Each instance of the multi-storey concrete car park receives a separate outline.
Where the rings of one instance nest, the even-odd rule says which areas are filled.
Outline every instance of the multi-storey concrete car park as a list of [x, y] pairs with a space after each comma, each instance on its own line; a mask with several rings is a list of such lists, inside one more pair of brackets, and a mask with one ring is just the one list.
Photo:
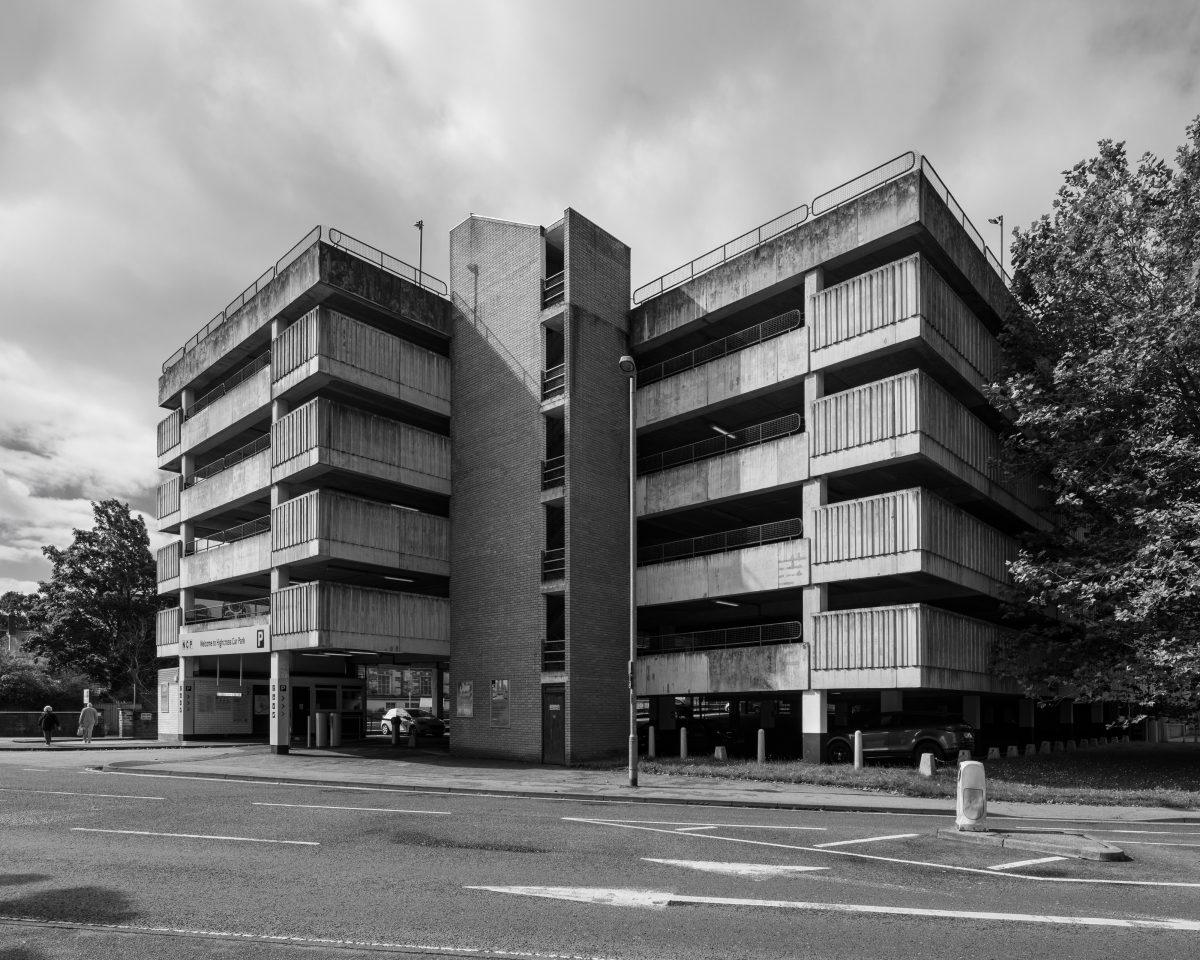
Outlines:
[[[472, 216], [450, 231], [450, 287], [336, 230], [316, 228], [163, 366], [158, 465], [174, 474], [159, 490], [160, 528], [181, 538], [159, 552], [160, 591], [180, 601], [159, 615], [160, 729], [164, 737], [256, 733], [283, 751], [317, 709], [339, 714], [344, 736], [362, 735], [386, 705], [424, 705], [449, 716], [452, 751], [564, 763], [621, 752], [626, 734], [628, 675], [628, 380], [617, 364], [623, 353], [636, 357], [637, 693], [664, 749], [681, 725], [713, 727], [734, 744], [764, 727], [774, 753], [820, 757], [830, 726], [904, 709], [962, 718], [1012, 744], [1034, 740], [1035, 709], [990, 668], [991, 650], [1005, 639], [998, 611], [1015, 532], [1047, 523], [1036, 482], [1002, 473], [995, 458], [1005, 423], [981, 390], [996, 368], [995, 334], [1010, 303], [1003, 272], [928, 160], [909, 152], [634, 292], [630, 309], [629, 248], [571, 209], [548, 228]], [[1102, 723], [1101, 706], [1054, 710], [1055, 727]]]

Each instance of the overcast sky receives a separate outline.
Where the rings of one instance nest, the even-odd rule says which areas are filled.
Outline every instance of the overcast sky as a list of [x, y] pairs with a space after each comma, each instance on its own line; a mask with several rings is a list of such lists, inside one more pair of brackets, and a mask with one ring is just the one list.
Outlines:
[[91, 525], [90, 500], [116, 495], [152, 512], [155, 471], [156, 378], [162, 361], [316, 223], [334, 225], [405, 260], [416, 261], [415, 219], [425, 219], [425, 269], [445, 276], [449, 229], [471, 213], [549, 225], [571, 205], [631, 246], [635, 286], [907, 149], [926, 153], [992, 244], [999, 240], [989, 215], [1022, 226], [1048, 209], [1065, 167], [1092, 153], [1098, 138], [1127, 139], [1131, 153], [1172, 154], [1200, 107], [1200, 4], [1184, 2], [651, 2], [443, 2], [0, 0], [0, 589], [30, 589], [48, 573], [39, 547], [69, 542], [72, 527]]

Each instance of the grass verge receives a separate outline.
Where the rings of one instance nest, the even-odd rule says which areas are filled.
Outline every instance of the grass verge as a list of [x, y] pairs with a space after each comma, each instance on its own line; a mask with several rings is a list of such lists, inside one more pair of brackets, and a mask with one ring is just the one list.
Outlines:
[[[1130, 744], [1041, 756], [986, 761], [989, 799], [1035, 803], [1151, 806], [1200, 811], [1200, 746], [1192, 744]], [[851, 766], [811, 764], [799, 761], [770, 761], [764, 764], [748, 760], [680, 759], [660, 758], [641, 762], [640, 769], [646, 773], [688, 777], [814, 785], [868, 791], [892, 796], [954, 797], [956, 789], [956, 766], [944, 766], [933, 779], [923, 778], [909, 766], [873, 764], [858, 772]]]

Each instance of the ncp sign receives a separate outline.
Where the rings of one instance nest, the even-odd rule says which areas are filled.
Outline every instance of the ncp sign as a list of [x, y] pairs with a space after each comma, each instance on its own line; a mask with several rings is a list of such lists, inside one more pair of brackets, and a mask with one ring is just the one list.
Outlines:
[[211, 655], [239, 654], [269, 652], [271, 648], [269, 627], [263, 625], [250, 625], [242, 627], [227, 628], [191, 633], [180, 633], [180, 655], [184, 657], [193, 657]]

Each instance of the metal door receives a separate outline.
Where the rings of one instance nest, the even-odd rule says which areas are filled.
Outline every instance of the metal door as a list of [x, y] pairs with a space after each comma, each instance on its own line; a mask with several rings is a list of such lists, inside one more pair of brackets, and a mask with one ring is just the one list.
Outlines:
[[542, 727], [543, 740], [542, 759], [545, 764], [565, 765], [565, 689], [563, 685], [548, 685], [543, 687], [543, 704]]

